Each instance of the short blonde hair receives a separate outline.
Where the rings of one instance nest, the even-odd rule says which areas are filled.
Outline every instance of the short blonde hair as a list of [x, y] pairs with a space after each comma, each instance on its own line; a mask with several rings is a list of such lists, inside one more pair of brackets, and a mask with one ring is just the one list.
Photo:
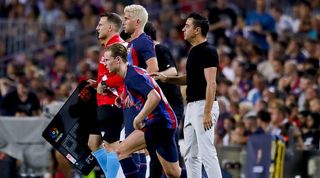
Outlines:
[[132, 4], [133, 5], [129, 5], [124, 8], [124, 12], [127, 13], [129, 13], [132, 18], [135, 19], [140, 19], [142, 23], [142, 27], [143, 29], [148, 20], [148, 13], [144, 7], [140, 5]]

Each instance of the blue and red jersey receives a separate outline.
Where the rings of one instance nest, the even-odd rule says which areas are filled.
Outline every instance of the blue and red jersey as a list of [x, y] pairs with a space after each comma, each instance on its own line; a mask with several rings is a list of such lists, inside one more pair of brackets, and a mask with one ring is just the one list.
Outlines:
[[154, 44], [152, 40], [149, 36], [144, 33], [142, 33], [138, 38], [134, 39], [129, 43], [128, 48], [129, 51], [128, 56], [128, 62], [130, 65], [134, 65], [140, 67], [144, 69], [148, 68], [147, 67], [146, 61], [151, 58], [154, 57], [156, 57], [155, 53], [155, 49]]
[[124, 90], [123, 97], [130, 96], [131, 105], [135, 107], [140, 113], [144, 105], [148, 95], [150, 91], [154, 89], [158, 93], [161, 98], [160, 102], [157, 106], [145, 120], [147, 126], [155, 122], [159, 119], [165, 119], [167, 122], [166, 128], [176, 129], [177, 125], [177, 120], [173, 110], [172, 109], [163, 93], [158, 85], [153, 78], [149, 76], [145, 70], [136, 66], [128, 65], [127, 73], [124, 79], [125, 88]]
[[[123, 79], [118, 75], [114, 73], [110, 73], [105, 65], [104, 57], [103, 56], [104, 51], [103, 49], [100, 59], [98, 69], [97, 84], [101, 82], [104, 78], [106, 84], [110, 89], [114, 89], [116, 90], [119, 96], [122, 93], [124, 84], [123, 83]], [[111, 105], [115, 103], [116, 95], [110, 91], [105, 94], [101, 94], [97, 93], [96, 97], [98, 106], [105, 105]], [[120, 38], [121, 37], [117, 34], [111, 38], [105, 45], [105, 48], [110, 45], [114, 44], [115, 43], [121, 43], [125, 42]]]

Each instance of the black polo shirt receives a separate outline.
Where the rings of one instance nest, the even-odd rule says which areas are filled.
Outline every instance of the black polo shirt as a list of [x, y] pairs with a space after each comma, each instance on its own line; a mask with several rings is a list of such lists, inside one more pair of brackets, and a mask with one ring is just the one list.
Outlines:
[[187, 100], [188, 102], [192, 102], [200, 100], [204, 100], [206, 95], [206, 82], [205, 78], [204, 71], [205, 68], [216, 67], [218, 68], [219, 64], [218, 54], [216, 49], [206, 41], [194, 47], [190, 50], [189, 55], [187, 61], [186, 69], [187, 75]]
[[[175, 113], [178, 119], [181, 119], [183, 114], [183, 101], [180, 89], [180, 87], [176, 85], [172, 84], [164, 83], [160, 81], [157, 81], [161, 89], [165, 95], [168, 101]], [[176, 65], [172, 55], [169, 49], [165, 46], [161, 44], [157, 44], [155, 47], [156, 54], [158, 62], [159, 71], [163, 71], [166, 70], [171, 67], [175, 67], [176, 69]]]

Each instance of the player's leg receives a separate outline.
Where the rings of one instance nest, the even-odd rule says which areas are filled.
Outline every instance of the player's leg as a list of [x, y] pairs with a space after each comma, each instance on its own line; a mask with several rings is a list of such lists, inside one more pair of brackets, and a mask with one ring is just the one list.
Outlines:
[[135, 130], [123, 141], [120, 143], [118, 148], [117, 149], [117, 153], [120, 160], [125, 158], [129, 156], [133, 153], [139, 150], [146, 148], [146, 145], [144, 137], [144, 133], [140, 130]]
[[138, 178], [139, 176], [139, 171], [138, 167], [134, 161], [132, 157], [132, 153], [145, 148], [146, 146], [144, 138], [144, 134], [142, 131], [138, 130], [134, 130], [125, 140], [121, 142], [119, 146], [116, 150], [123, 172], [126, 177], [127, 178]]
[[[194, 119], [196, 113], [199, 112], [194, 106], [195, 102], [187, 104], [186, 114], [184, 126], [184, 134], [185, 154], [185, 163], [187, 171], [189, 177], [200, 178], [201, 176], [202, 168], [202, 164], [199, 155], [197, 139], [195, 129], [194, 129], [192, 120]], [[194, 122], [196, 122], [203, 123], [198, 120]]]
[[[125, 167], [133, 168], [134, 167], [136, 168], [138, 173], [138, 177], [145, 177], [145, 171], [141, 170], [140, 169], [140, 160], [143, 160], [141, 156], [145, 156], [146, 155], [141, 155], [141, 153], [145, 153], [138, 150], [145, 148], [144, 144], [133, 151], [130, 147], [134, 148], [136, 146], [132, 145], [126, 143], [130, 142], [131, 138], [136, 137], [137, 133], [133, 126], [133, 120], [138, 113], [138, 112], [135, 107], [127, 108], [123, 110], [124, 117], [125, 135], [126, 139], [122, 142], [120, 147], [121, 147], [124, 148], [128, 147], [131, 150], [126, 150], [124, 151], [120, 149], [120, 156], [119, 154], [121, 160], [125, 158], [130, 159], [130, 161], [120, 161], [124, 174], [126, 174], [127, 170], [129, 170]], [[144, 134], [140, 131], [139, 130], [138, 136], [138, 138], [140, 133], [140, 136]], [[127, 138], [130, 137], [129, 139]]]
[[102, 143], [102, 139], [101, 135], [94, 134], [90, 134], [88, 140], [88, 147], [93, 151], [99, 150], [100, 148]]
[[164, 171], [164, 172], [168, 178], [173, 178], [186, 177], [186, 170], [182, 170], [179, 165], [178, 156], [178, 150], [176, 145], [174, 136], [177, 130], [173, 129], [164, 128], [162, 129], [158, 129], [154, 127], [152, 127], [146, 131], [146, 139], [148, 147], [147, 147], [150, 152], [155, 152], [159, 161], [160, 161], [162, 167]]
[[61, 171], [65, 178], [72, 178], [72, 164], [60, 153], [56, 150], [54, 151], [54, 155], [58, 163], [58, 169]]
[[120, 135], [123, 124], [123, 114], [122, 109], [115, 107], [117, 106], [110, 105], [106, 105], [99, 107], [98, 112], [99, 114], [100, 112], [100, 117], [98, 117], [98, 122], [101, 132], [103, 132], [103, 146], [106, 151], [107, 151], [106, 156], [107, 162], [106, 166], [107, 172], [106, 176], [109, 177], [116, 177], [117, 174], [120, 166], [120, 164], [115, 151], [119, 144]]
[[[101, 148], [102, 142], [102, 138], [97, 118], [90, 118], [84, 123], [87, 127], [89, 135], [88, 141], [88, 145], [89, 147], [92, 151], [98, 163], [106, 176], [107, 173], [106, 167], [107, 161], [107, 152], [102, 146]], [[101, 117], [101, 115], [99, 112], [98, 106], [97, 111], [97, 117]]]
[[[196, 132], [197, 138], [200, 157], [202, 158], [203, 164], [207, 174], [208, 178], [220, 178], [222, 177], [216, 150], [214, 144], [214, 128], [215, 124], [213, 126], [210, 130], [205, 131], [202, 122], [194, 122], [193, 121]], [[195, 118], [198, 120], [203, 118], [203, 114], [205, 103], [205, 101], [200, 101], [202, 102], [197, 102], [197, 108], [198, 112], [194, 112], [198, 115]], [[213, 105], [212, 114], [213, 123], [217, 123], [216, 122], [219, 114], [219, 108], [218, 103], [216, 100]]]
[[158, 153], [156, 153], [160, 162], [167, 177], [168, 178], [180, 178], [181, 174], [181, 169], [179, 165], [179, 162], [178, 161], [174, 162], [170, 162], [166, 160]]

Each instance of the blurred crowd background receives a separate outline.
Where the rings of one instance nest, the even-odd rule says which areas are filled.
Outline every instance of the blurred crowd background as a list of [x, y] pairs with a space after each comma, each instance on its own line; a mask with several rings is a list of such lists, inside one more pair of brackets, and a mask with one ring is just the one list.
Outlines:
[[[126, 5], [134, 3], [143, 5], [149, 13], [149, 20], [153, 22], [158, 30], [157, 39], [163, 44], [169, 47], [175, 59], [179, 73], [184, 73], [187, 56], [190, 45], [184, 41], [182, 30], [187, 14], [193, 11], [199, 12], [208, 17], [210, 24], [209, 42], [215, 45], [219, 53], [220, 60], [217, 95], [220, 107], [220, 117], [217, 126], [216, 145], [245, 145], [249, 136], [263, 130], [284, 139], [288, 148], [306, 150], [319, 150], [320, 124], [320, 0], [159, 0], [9, 0], [2, 0], [0, 4], [0, 112], [1, 116], [35, 116], [45, 112], [45, 106], [55, 101], [64, 101], [80, 81], [95, 77], [97, 72], [97, 64], [100, 53], [95, 29], [100, 15], [104, 11], [113, 12], [123, 15], [123, 10]], [[24, 102], [17, 107], [18, 99]]]

